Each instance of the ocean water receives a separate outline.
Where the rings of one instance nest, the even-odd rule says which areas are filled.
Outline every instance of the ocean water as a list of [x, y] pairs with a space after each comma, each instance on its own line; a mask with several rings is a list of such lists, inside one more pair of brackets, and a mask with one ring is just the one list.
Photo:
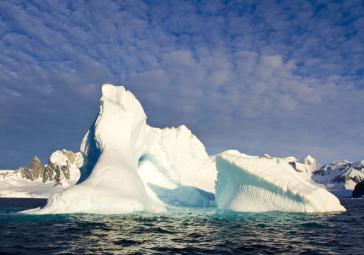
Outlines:
[[43, 205], [45, 201], [39, 200], [0, 199], [0, 254], [7, 254], [278, 254], [282, 253], [291, 254], [364, 254], [364, 199], [344, 199], [342, 202], [349, 211], [339, 214], [313, 214], [265, 213], [242, 213], [224, 212], [213, 208], [203, 209], [172, 208], [170, 212], [162, 215], [144, 214], [122, 215], [90, 215], [82, 214], [37, 216], [16, 214], [17, 211]]

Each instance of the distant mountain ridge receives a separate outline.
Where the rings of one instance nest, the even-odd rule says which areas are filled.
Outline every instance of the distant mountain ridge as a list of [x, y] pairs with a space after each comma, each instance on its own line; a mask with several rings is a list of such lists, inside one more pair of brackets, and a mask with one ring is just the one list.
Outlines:
[[83, 163], [83, 158], [80, 152], [76, 153], [68, 150], [57, 150], [51, 154], [47, 164], [43, 165], [40, 159], [34, 156], [27, 167], [20, 167], [15, 170], [6, 170], [0, 171], [0, 197], [46, 197], [55, 192], [66, 188], [75, 184], [80, 176], [80, 168]]
[[359, 161], [355, 162], [351, 162], [346, 160], [335, 160], [328, 164], [321, 166], [318, 161], [309, 155], [303, 161], [294, 160], [288, 163], [302, 176], [311, 180], [320, 185], [324, 185], [327, 189], [339, 196], [351, 196], [351, 193], [354, 189], [357, 184], [364, 180], [364, 160]]

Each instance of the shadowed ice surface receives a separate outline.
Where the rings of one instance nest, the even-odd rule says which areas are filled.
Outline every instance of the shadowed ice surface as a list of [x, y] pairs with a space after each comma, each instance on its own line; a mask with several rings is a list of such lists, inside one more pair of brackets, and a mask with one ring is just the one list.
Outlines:
[[19, 215], [14, 212], [44, 204], [44, 201], [32, 200], [0, 199], [0, 253], [17, 254], [99, 254], [192, 254], [258, 254], [294, 253], [303, 254], [361, 254], [364, 249], [362, 239], [364, 235], [364, 199], [347, 199], [342, 201], [343, 205], [349, 210], [345, 213], [337, 214], [310, 214], [268, 213], [255, 214], [251, 213], [237, 213], [220, 211], [214, 208], [200, 209], [172, 208], [169, 213], [161, 215], [145, 214], [119, 215], [88, 215], [84, 214], [56, 215]]

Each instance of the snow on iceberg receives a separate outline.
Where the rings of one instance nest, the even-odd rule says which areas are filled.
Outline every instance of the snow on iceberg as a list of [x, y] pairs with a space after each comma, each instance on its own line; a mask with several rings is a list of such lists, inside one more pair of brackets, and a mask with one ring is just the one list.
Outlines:
[[141, 105], [131, 92], [127, 91], [124, 87], [105, 84], [102, 88], [102, 94], [100, 110], [98, 117], [86, 134], [81, 145], [81, 151], [84, 157], [84, 164], [81, 170], [81, 176], [78, 184], [65, 191], [57, 193], [49, 198], [47, 205], [43, 208], [29, 210], [24, 213], [42, 214], [57, 213], [129, 213], [138, 211], [163, 212], [166, 204], [208, 205], [214, 198], [213, 194], [216, 177], [216, 171], [213, 159], [208, 156], [202, 143], [185, 127], [160, 129], [151, 127], [146, 124], [146, 116]]
[[318, 212], [345, 211], [345, 209], [336, 197], [324, 189], [316, 186], [301, 178], [287, 162], [286, 160], [275, 158], [261, 158], [248, 156], [241, 154], [225, 152], [216, 157], [216, 164], [218, 175], [216, 185], [216, 203], [219, 208], [243, 212], [259, 212], [274, 211], [297, 212]]

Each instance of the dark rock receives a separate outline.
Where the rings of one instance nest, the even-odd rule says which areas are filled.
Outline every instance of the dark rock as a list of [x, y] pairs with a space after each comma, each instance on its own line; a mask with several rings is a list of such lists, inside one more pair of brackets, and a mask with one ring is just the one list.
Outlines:
[[43, 183], [50, 181], [53, 181], [54, 180], [55, 170], [55, 166], [54, 168], [53, 164], [46, 164], [44, 167], [43, 179]]
[[358, 198], [363, 196], [364, 194], [364, 181], [362, 181], [356, 185], [353, 191], [352, 196], [354, 198]]
[[21, 167], [16, 170], [18, 172], [21, 174], [22, 178], [25, 178], [29, 180], [33, 181], [43, 176], [43, 167], [41, 162], [39, 158], [37, 157], [33, 157], [33, 158], [30, 162], [28, 167]]

